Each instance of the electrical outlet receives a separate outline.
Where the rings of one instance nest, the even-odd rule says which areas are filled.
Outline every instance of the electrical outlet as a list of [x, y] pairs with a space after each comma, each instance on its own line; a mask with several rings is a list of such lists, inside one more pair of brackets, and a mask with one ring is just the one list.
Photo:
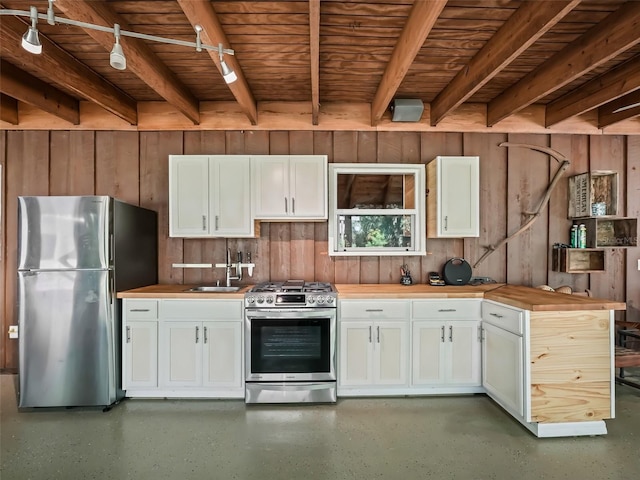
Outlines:
[[9, 338], [13, 339], [17, 339], [18, 337], [18, 325], [10, 325], [8, 330]]
[[640, 259], [638, 259], [638, 269], [640, 272]]

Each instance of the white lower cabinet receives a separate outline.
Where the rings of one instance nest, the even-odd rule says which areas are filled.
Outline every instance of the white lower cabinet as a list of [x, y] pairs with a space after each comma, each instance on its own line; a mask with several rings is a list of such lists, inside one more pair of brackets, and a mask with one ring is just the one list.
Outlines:
[[[196, 299], [192, 300], [160, 299], [155, 301], [157, 312], [155, 321], [129, 320], [130, 309], [125, 306], [123, 374], [125, 379], [124, 386], [129, 397], [234, 398], [244, 398], [243, 357], [243, 300], [222, 300]], [[125, 299], [125, 305], [130, 304], [132, 300]]]
[[392, 392], [399, 387], [406, 387], [408, 383], [409, 337], [409, 306], [407, 301], [379, 301], [373, 302], [342, 300], [340, 306], [338, 392], [343, 395], [372, 394], [382, 394]]
[[481, 386], [481, 354], [479, 333], [480, 321], [468, 320], [446, 322], [438, 321], [414, 321], [412, 328], [413, 353], [412, 358], [412, 386], [450, 385], [475, 386]]

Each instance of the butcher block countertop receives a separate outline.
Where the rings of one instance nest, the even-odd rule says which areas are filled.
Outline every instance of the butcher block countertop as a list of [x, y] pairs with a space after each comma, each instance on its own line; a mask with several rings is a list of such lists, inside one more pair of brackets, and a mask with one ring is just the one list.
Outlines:
[[496, 288], [504, 284], [494, 284], [496, 283], [474, 286], [433, 286], [422, 284], [416, 284], [407, 286], [399, 284], [339, 284], [335, 285], [339, 295], [339, 299], [400, 299], [423, 298], [483, 298], [486, 291]]
[[551, 292], [530, 287], [513, 285], [505, 285], [489, 291], [485, 293], [484, 298], [516, 307], [532, 311], [566, 311], [589, 310], [626, 310], [626, 303], [620, 302], [575, 295]]
[[[383, 284], [337, 284], [336, 288], [340, 299], [393, 299], [482, 298], [524, 309], [534, 311], [616, 310], [626, 310], [626, 304], [621, 302], [550, 292], [530, 287], [500, 284], [489, 284], [473, 286], [446, 286]], [[252, 285], [244, 286], [234, 293], [210, 293], [185, 291], [197, 285], [156, 284], [117, 293], [117, 298], [216, 299], [242, 299]]]
[[245, 294], [253, 285], [241, 287], [237, 292], [227, 293], [191, 292], [185, 291], [199, 285], [181, 284], [157, 284], [116, 293], [118, 298], [144, 298], [183, 299], [243, 299]]

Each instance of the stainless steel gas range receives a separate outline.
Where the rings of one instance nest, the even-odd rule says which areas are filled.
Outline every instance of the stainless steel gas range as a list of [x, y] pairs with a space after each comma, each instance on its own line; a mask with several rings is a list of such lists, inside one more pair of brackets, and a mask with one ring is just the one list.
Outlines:
[[245, 343], [246, 403], [336, 403], [336, 335], [337, 325], [336, 314], [337, 294], [335, 288], [329, 283], [290, 280], [285, 282], [273, 282], [258, 284], [245, 294]]

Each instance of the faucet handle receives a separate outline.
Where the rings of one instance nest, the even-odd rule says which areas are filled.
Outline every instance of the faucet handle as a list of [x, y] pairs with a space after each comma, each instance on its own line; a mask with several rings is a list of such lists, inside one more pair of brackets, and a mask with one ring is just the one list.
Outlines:
[[238, 263], [242, 263], [242, 260], [243, 256], [241, 251], [238, 251], [237, 254], [237, 261]]

